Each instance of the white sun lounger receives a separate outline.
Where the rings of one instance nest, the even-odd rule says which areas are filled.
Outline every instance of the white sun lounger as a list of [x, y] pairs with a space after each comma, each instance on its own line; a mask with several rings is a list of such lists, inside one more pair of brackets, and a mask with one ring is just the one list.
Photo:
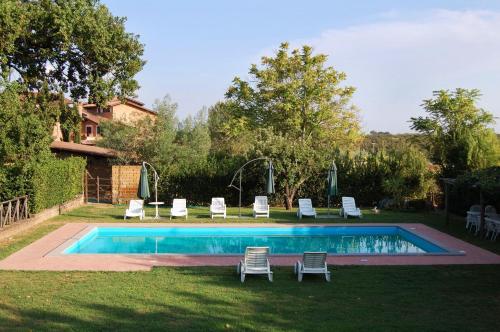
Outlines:
[[353, 197], [342, 197], [342, 207], [341, 214], [344, 218], [348, 218], [348, 216], [350, 216], [362, 218], [362, 213], [360, 209], [356, 207], [355, 201]]
[[328, 269], [326, 261], [327, 253], [325, 252], [304, 252], [302, 261], [297, 261], [295, 265], [294, 271], [298, 276], [298, 281], [301, 282], [304, 274], [324, 274], [326, 281], [330, 282], [330, 273]]
[[186, 205], [186, 199], [174, 199], [173, 201], [173, 205], [170, 211], [170, 219], [172, 219], [172, 217], [180, 217], [184, 216], [187, 220], [188, 215], [188, 211]]
[[271, 270], [269, 261], [268, 257], [269, 251], [269, 247], [247, 247], [245, 253], [244, 261], [243, 259], [237, 266], [237, 272], [240, 276], [242, 282], [244, 282], [246, 274], [267, 274], [269, 281], [273, 282], [273, 273]]
[[124, 220], [128, 217], [139, 217], [141, 221], [145, 217], [145, 213], [143, 208], [144, 202], [143, 200], [130, 200], [129, 204], [129, 208], [126, 209], [124, 216]]
[[299, 207], [297, 211], [297, 215], [300, 220], [304, 216], [310, 216], [316, 218], [316, 210], [313, 208], [311, 199], [305, 198], [303, 199], [299, 199], [298, 201]]
[[212, 202], [210, 206], [210, 216], [212, 220], [215, 216], [222, 216], [225, 220], [226, 216], [226, 207], [225, 203], [224, 198], [212, 198]]

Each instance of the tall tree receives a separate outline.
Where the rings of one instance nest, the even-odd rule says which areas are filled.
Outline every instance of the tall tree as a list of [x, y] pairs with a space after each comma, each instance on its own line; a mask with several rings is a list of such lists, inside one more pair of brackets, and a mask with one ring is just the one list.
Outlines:
[[263, 57], [261, 67], [252, 64], [249, 73], [251, 78], [246, 82], [236, 76], [226, 95], [231, 106], [231, 117], [226, 120], [230, 128], [244, 128], [248, 131], [253, 131], [255, 137], [260, 132], [258, 148], [260, 153], [269, 157], [273, 160], [277, 174], [278, 187], [283, 195], [287, 209], [291, 208], [295, 195], [302, 184], [329, 163], [334, 147], [339, 145], [350, 146], [360, 138], [360, 129], [356, 110], [350, 101], [355, 89], [349, 86], [340, 86], [347, 76], [331, 67], [326, 65], [327, 56], [322, 54], [313, 55], [311, 47], [307, 46], [290, 51], [288, 43], [282, 43], [274, 57]]
[[144, 46], [139, 42], [138, 36], [125, 31], [125, 18], [113, 16], [106, 7], [97, 0], [34, 0], [30, 1], [2, 0], [0, 4], [0, 73], [4, 79], [15, 79], [21, 81], [32, 91], [39, 91], [45, 83], [50, 91], [67, 93], [75, 100], [87, 97], [90, 102], [101, 104], [115, 96], [130, 96], [139, 87], [134, 77], [143, 67], [144, 62], [141, 58]]
[[497, 138], [491, 126], [494, 122], [493, 116], [476, 105], [481, 93], [475, 89], [470, 90], [458, 88], [454, 91], [440, 90], [433, 93], [434, 98], [424, 100], [423, 106], [428, 116], [411, 118], [411, 128], [427, 136], [431, 145], [431, 151], [434, 161], [442, 167], [442, 175], [448, 177], [454, 177], [468, 171], [498, 165], [500, 160], [500, 146]]

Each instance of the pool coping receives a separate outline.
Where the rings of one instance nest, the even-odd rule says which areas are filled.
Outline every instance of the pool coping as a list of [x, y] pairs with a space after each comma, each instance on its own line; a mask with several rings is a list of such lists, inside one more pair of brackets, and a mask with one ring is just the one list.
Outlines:
[[[221, 266], [236, 265], [243, 256], [227, 255], [195, 255], [159, 254], [62, 254], [63, 250], [85, 235], [94, 227], [151, 227], [155, 228], [170, 227], [308, 227], [340, 226], [358, 227], [375, 226], [398, 226], [451, 252], [443, 253], [364, 255], [366, 254], [329, 255], [328, 263], [334, 265], [436, 265], [459, 264], [500, 264], [500, 256], [422, 224], [416, 223], [324, 223], [312, 224], [290, 223], [271, 224], [267, 223], [241, 223], [235, 224], [218, 222], [207, 224], [177, 223], [68, 223], [6, 258], [0, 262], [0, 269], [7, 270], [40, 270], [63, 271], [73, 270], [88, 271], [132, 271], [149, 270], [157, 266]], [[287, 265], [291, 266], [302, 256], [298, 255], [270, 255], [271, 265]]]

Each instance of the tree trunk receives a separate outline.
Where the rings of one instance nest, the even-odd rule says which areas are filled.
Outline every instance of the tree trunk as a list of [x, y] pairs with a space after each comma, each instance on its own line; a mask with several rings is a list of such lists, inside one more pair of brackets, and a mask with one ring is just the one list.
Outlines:
[[291, 210], [293, 206], [293, 201], [296, 191], [297, 190], [293, 189], [291, 190], [287, 184], [285, 187], [285, 202], [286, 210]]

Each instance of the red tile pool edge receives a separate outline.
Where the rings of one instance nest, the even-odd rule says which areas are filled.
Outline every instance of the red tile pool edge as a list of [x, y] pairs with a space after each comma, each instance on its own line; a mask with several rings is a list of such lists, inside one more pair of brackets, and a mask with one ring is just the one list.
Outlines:
[[[235, 266], [242, 256], [147, 255], [123, 255], [119, 254], [109, 255], [61, 255], [60, 253], [69, 241], [75, 241], [93, 227], [221, 227], [271, 227], [314, 226], [309, 224], [263, 224], [259, 223], [237, 224], [224, 223], [198, 224], [140, 223], [136, 224], [124, 223], [68, 223], [8, 257], [0, 262], [0, 269], [9, 270], [40, 270], [63, 271], [73, 270], [88, 271], [126, 271], [149, 270], [155, 266]], [[422, 224], [391, 224], [347, 223], [345, 224], [313, 224], [318, 226], [399, 226], [412, 232], [448, 249], [456, 251], [464, 251], [465, 255], [378, 255], [332, 256], [328, 257], [328, 263], [334, 265], [436, 265], [459, 264], [500, 264], [500, 256], [453, 237]], [[272, 265], [287, 265], [292, 266], [301, 256], [271, 256], [270, 260]]]

